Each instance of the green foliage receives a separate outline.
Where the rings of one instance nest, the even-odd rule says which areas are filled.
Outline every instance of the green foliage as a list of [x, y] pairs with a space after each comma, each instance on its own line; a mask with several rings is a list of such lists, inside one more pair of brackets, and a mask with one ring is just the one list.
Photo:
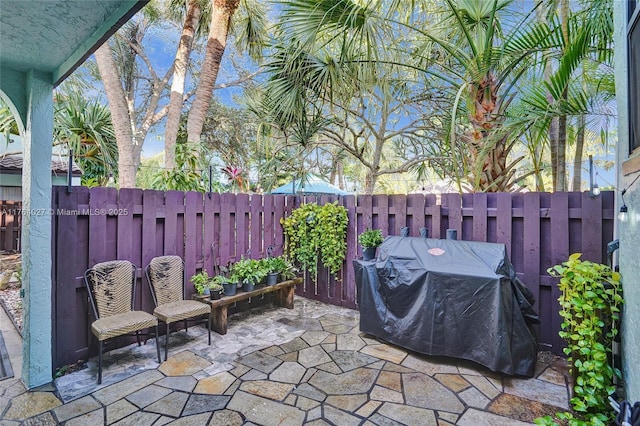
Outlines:
[[200, 273], [193, 275], [190, 279], [194, 286], [198, 294], [204, 294], [206, 290], [210, 289], [210, 283], [211, 279], [208, 274], [206, 270], [202, 270]]
[[271, 273], [276, 273], [280, 274], [281, 278], [286, 280], [294, 278], [296, 274], [297, 270], [288, 259], [287, 257], [283, 256], [277, 256], [279, 257], [274, 257], [262, 259], [266, 269]]
[[180, 142], [175, 145], [175, 156], [177, 167], [171, 170], [164, 170], [155, 177], [153, 184], [155, 189], [187, 191], [197, 191], [204, 192], [205, 188], [200, 174], [198, 162], [201, 154], [199, 144], [192, 148], [188, 143]]
[[362, 247], [367, 248], [378, 247], [384, 240], [382, 233], [380, 229], [370, 229], [368, 228], [358, 236], [358, 242]]
[[315, 276], [319, 259], [329, 269], [331, 273], [336, 274], [342, 267], [346, 254], [346, 235], [348, 218], [346, 209], [336, 202], [319, 206], [315, 203], [304, 204], [300, 208], [293, 210], [290, 216], [281, 220], [285, 234], [286, 243], [285, 247], [289, 256], [299, 262], [301, 266]]
[[261, 260], [251, 259], [242, 259], [234, 264], [232, 267], [233, 274], [237, 277], [239, 282], [257, 284], [265, 278], [269, 272], [266, 266]]
[[[560, 314], [563, 319], [559, 335], [568, 342], [564, 351], [572, 365], [572, 374], [574, 378], [574, 396], [570, 402], [575, 413], [558, 413], [556, 417], [572, 426], [608, 424], [613, 414], [608, 403], [608, 397], [615, 389], [611, 382], [615, 374], [619, 376], [619, 371], [614, 371], [608, 361], [611, 354], [611, 343], [618, 331], [616, 323], [619, 319], [620, 307], [623, 302], [621, 292], [620, 274], [611, 270], [608, 266], [580, 260], [581, 254], [575, 253], [570, 256], [568, 261], [549, 269], [549, 274], [560, 279], [559, 288], [562, 294], [559, 300], [561, 308]], [[536, 419], [536, 424], [552, 425], [557, 423], [549, 417]]]

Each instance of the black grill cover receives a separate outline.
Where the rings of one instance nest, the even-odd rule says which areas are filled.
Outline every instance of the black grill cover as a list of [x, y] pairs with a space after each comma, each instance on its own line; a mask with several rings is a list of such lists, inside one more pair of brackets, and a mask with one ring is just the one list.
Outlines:
[[360, 315], [360, 330], [389, 342], [423, 354], [448, 356], [474, 361], [496, 372], [532, 377], [535, 371], [537, 348], [536, 340], [528, 327], [529, 323], [537, 322], [537, 316], [531, 306], [534, 302], [532, 295], [516, 277], [503, 244], [407, 237], [388, 237], [380, 247], [377, 260], [373, 261], [354, 260]]

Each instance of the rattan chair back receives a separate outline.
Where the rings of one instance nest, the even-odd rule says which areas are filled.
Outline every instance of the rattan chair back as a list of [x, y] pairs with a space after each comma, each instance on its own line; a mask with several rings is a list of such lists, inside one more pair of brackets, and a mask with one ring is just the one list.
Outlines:
[[162, 256], [153, 258], [150, 263], [147, 271], [149, 280], [158, 306], [168, 303], [183, 300], [184, 294], [184, 265], [182, 259], [178, 256]]
[[135, 281], [135, 267], [131, 262], [124, 260], [115, 260], [96, 264], [93, 268], [89, 269], [85, 274], [88, 283], [95, 303], [94, 309], [97, 318], [103, 318], [129, 312], [133, 309]]

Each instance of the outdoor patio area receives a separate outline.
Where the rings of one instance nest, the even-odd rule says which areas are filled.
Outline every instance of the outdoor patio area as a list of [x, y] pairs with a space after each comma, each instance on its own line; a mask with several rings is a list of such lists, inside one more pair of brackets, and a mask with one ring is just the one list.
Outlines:
[[[53, 386], [28, 393], [18, 378], [0, 380], [0, 420], [1, 424], [76, 425], [98, 424], [141, 425], [183, 424], [188, 425], [303, 425], [501, 425], [529, 424], [538, 416], [568, 409], [567, 369], [564, 360], [545, 353], [540, 354], [535, 378], [527, 379], [502, 376], [471, 363], [458, 360], [422, 356], [384, 343], [359, 332], [359, 312], [296, 297], [294, 310], [266, 306], [230, 316], [228, 335], [212, 334], [212, 345], [208, 347], [206, 329], [200, 324], [170, 335], [169, 360], [157, 366], [154, 338], [141, 347], [134, 345], [106, 353], [102, 385], [96, 385], [97, 360], [89, 360], [87, 368], [58, 378]], [[0, 312], [0, 321], [16, 375], [20, 372], [20, 349], [14, 347], [19, 340], [4, 312]]]

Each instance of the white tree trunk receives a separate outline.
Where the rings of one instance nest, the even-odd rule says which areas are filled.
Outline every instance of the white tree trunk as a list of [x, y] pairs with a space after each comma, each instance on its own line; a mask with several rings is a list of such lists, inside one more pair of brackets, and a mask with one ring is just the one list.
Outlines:
[[226, 46], [227, 38], [229, 31], [230, 21], [238, 6], [240, 0], [213, 0], [212, 4], [211, 21], [204, 61], [201, 69], [200, 80], [197, 87], [194, 101], [189, 112], [187, 126], [188, 138], [188, 142], [197, 143], [201, 142], [201, 134], [208, 109], [211, 101], [213, 89], [216, 81], [222, 59]]
[[102, 46], [95, 51], [95, 56], [98, 67], [108, 99], [118, 150], [118, 182], [120, 188], [131, 188], [135, 187], [136, 170], [136, 160], [134, 150], [134, 139], [126, 96], [120, 80], [117, 67], [115, 62], [108, 42], [105, 42]]
[[196, 29], [201, 15], [201, 8], [198, 0], [188, 0], [186, 14], [181, 37], [179, 43], [177, 50], [172, 81], [170, 98], [165, 131], [165, 167], [171, 169], [176, 167], [175, 160], [175, 148], [184, 100], [184, 95], [186, 75]]

